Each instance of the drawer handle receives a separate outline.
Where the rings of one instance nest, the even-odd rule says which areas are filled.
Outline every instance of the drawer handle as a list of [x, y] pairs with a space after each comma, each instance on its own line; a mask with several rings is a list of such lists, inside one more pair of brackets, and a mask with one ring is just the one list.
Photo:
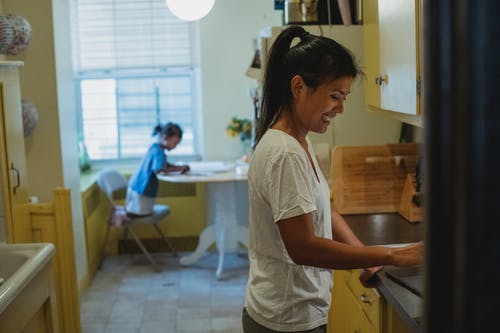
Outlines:
[[13, 193], [16, 194], [17, 188], [21, 187], [20, 178], [19, 170], [15, 168], [13, 163], [11, 163], [11, 167], [10, 170], [14, 172], [16, 176], [15, 181], [16, 179], [16, 185], [13, 186]]
[[360, 301], [363, 303], [370, 304], [371, 306], [372, 302], [372, 301], [369, 296], [365, 294], [361, 294], [360, 297]]

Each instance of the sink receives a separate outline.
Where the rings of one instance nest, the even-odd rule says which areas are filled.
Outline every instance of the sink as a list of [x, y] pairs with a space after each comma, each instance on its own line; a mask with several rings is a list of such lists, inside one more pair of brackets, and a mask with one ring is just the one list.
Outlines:
[[0, 243], [0, 316], [24, 289], [29, 285], [31, 281], [35, 279], [40, 272], [47, 267], [55, 253], [55, 248], [53, 244], [47, 243], [12, 244]]

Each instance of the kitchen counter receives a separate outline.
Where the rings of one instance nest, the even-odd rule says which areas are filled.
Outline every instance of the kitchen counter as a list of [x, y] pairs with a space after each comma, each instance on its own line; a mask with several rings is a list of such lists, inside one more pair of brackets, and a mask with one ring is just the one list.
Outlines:
[[372, 245], [417, 242], [424, 239], [424, 233], [425, 231], [423, 223], [411, 223], [396, 213], [388, 213], [384, 214], [349, 215], [343, 216], [346, 221], [358, 238], [366, 245]]
[[[425, 229], [423, 223], [410, 223], [398, 214], [394, 213], [386, 214], [348, 215], [343, 216], [347, 223], [362, 242], [367, 245], [406, 243], [419, 241], [424, 239]], [[412, 332], [419, 332], [420, 326], [420, 319], [423, 313], [423, 299], [417, 295], [387, 277], [383, 271], [374, 276], [374, 285], [398, 314], [402, 320]]]

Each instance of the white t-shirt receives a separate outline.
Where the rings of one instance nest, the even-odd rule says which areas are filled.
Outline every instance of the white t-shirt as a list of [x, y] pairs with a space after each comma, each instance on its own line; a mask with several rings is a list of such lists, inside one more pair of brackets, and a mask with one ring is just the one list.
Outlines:
[[331, 230], [329, 188], [316, 160], [311, 143], [307, 140], [310, 154], [319, 178], [319, 183], [309, 160], [307, 154], [295, 138], [280, 130], [268, 129], [260, 141], [253, 155], [248, 174], [250, 211], [249, 250], [250, 268], [245, 305], [250, 317], [260, 324], [273, 330], [289, 332], [307, 330], [326, 324], [331, 298], [332, 270], [298, 265], [291, 260], [281, 238], [277, 224], [280, 220], [312, 212], [315, 236], [332, 239]]

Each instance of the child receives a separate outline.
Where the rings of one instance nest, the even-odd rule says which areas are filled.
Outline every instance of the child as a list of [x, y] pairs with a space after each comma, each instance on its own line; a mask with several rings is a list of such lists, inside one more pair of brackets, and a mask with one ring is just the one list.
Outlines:
[[158, 188], [158, 181], [156, 175], [160, 173], [178, 172], [185, 173], [189, 171], [189, 165], [174, 165], [167, 162], [167, 158], [164, 149], [169, 151], [175, 148], [180, 142], [182, 138], [182, 130], [179, 125], [170, 122], [164, 125], [158, 124], [153, 131], [152, 136], [158, 135], [158, 142], [151, 145], [141, 162], [139, 169], [133, 175], [129, 181], [126, 200], [126, 212], [133, 215], [148, 215], [153, 213], [153, 207], [157, 196]]

